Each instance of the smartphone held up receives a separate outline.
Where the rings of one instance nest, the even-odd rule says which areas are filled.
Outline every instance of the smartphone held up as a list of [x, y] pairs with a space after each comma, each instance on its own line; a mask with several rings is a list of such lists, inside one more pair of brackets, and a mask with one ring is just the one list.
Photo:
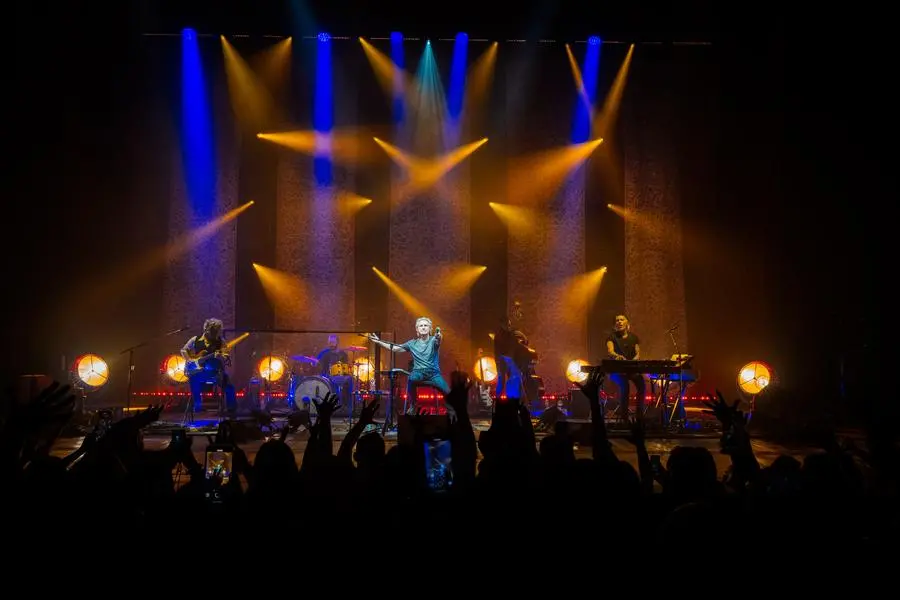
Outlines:
[[453, 483], [453, 477], [451, 444], [449, 440], [436, 438], [434, 439], [426, 440], [424, 444], [426, 482], [429, 490], [440, 493], [449, 491]]

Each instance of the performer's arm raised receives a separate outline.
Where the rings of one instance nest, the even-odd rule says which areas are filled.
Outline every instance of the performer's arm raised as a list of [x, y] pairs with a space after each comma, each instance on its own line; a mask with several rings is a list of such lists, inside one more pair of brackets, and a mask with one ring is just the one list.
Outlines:
[[406, 352], [406, 348], [404, 346], [380, 340], [376, 334], [368, 334], [366, 337], [375, 343], [385, 348], [394, 352]]

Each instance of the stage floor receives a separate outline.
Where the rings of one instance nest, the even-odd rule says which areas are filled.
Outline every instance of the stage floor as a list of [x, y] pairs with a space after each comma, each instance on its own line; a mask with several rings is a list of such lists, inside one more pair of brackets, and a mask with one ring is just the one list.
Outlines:
[[[681, 434], [659, 433], [647, 436], [646, 444], [649, 454], [660, 454], [663, 465], [675, 446], [695, 446], [709, 449], [715, 460], [720, 476], [730, 465], [730, 457], [719, 452], [719, 433], [713, 431]], [[756, 438], [752, 443], [757, 458], [762, 465], [768, 465], [780, 455], [789, 455], [799, 459], [819, 449], [799, 444], [785, 444]], [[145, 447], [149, 450], [165, 449], [171, 438], [171, 430], [182, 427], [182, 413], [164, 413], [158, 422], [144, 431]], [[217, 422], [211, 414], [200, 416], [191, 427], [186, 428], [193, 440], [192, 451], [202, 464], [204, 458], [204, 450], [213, 438]], [[238, 442], [252, 463], [258, 450], [268, 437], [268, 430], [260, 430], [257, 424], [247, 420], [238, 420], [254, 435], [249, 436], [238, 433]], [[637, 467], [637, 457], [633, 446], [625, 437], [625, 431], [611, 431], [609, 435], [614, 451], [619, 458]], [[52, 450], [53, 455], [63, 457], [76, 449], [82, 444], [83, 434], [71, 434], [66, 437], [60, 437]], [[295, 433], [288, 434], [286, 442], [294, 451], [298, 465], [302, 464], [302, 459], [306, 446], [308, 435], [302, 428]], [[336, 417], [332, 427], [335, 454], [350, 427], [348, 420]], [[477, 435], [489, 427], [490, 421], [486, 419], [475, 419], [472, 423]], [[580, 458], [591, 458], [591, 447], [586, 445], [576, 445], [576, 456]], [[385, 435], [386, 446], [390, 447], [397, 444], [397, 430], [392, 430]], [[570, 427], [575, 428], [588, 426], [585, 421], [570, 420]], [[377, 430], [382, 430], [381, 423], [376, 423]], [[538, 433], [538, 439], [547, 434]]]

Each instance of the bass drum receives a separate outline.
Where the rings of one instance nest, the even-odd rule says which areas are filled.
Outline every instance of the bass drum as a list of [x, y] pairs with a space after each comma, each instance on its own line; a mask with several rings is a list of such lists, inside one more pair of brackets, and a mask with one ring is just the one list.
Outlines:
[[333, 384], [326, 378], [319, 376], [306, 376], [298, 379], [292, 387], [291, 397], [297, 409], [308, 409], [311, 414], [317, 414], [317, 408], [314, 399], [323, 400], [328, 393], [334, 393]]

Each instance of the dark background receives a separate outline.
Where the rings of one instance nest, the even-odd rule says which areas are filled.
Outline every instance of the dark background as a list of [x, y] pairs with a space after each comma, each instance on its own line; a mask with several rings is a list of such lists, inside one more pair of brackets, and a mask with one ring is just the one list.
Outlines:
[[[372, 8], [371, 3], [331, 2], [301, 11], [297, 2], [264, 12], [253, 2], [145, 2], [109, 8], [100, 3], [74, 2], [62, 7], [17, 6], [14, 44], [8, 145], [13, 177], [7, 182], [5, 231], [8, 373], [59, 372], [61, 353], [73, 357], [89, 337], [98, 347], [119, 349], [158, 333], [150, 315], [160, 304], [160, 280], [148, 280], [114, 302], [85, 305], [78, 292], [91, 277], [166, 240], [168, 189], [153, 174], [168, 168], [170, 150], [160, 132], [172, 126], [169, 114], [154, 109], [167, 102], [165, 87], [147, 79], [147, 32], [175, 33], [190, 25], [200, 32], [311, 35], [326, 29], [334, 35], [385, 35], [397, 29], [409, 36], [451, 37], [463, 29], [473, 38], [538, 37], [569, 41], [597, 33], [607, 40], [664, 42], [702, 40], [714, 43], [705, 53], [710, 78], [697, 93], [712, 96], [718, 126], [699, 134], [711, 159], [708, 168], [688, 167], [692, 175], [706, 174], [702, 192], [684, 206], [686, 221], [723, 243], [734, 260], [686, 273], [688, 316], [691, 340], [708, 354], [740, 347], [749, 358], [774, 357], [785, 387], [803, 392], [797, 411], [858, 409], [862, 382], [877, 386], [874, 303], [880, 240], [873, 225], [885, 220], [887, 161], [880, 144], [896, 129], [881, 79], [888, 49], [883, 29], [873, 17], [821, 11], [785, 12], [773, 3], [726, 9], [713, 2], [676, 3], [663, 9], [652, 4], [584, 9], [582, 3], [564, 2], [549, 10], [530, 2], [489, 15], [484, 3], [459, 3], [438, 8], [439, 18], [424, 16], [425, 7]], [[506, 248], [497, 239], [473, 243], [473, 262], [503, 262]], [[247, 153], [254, 177], [240, 184], [265, 188], [266, 157]], [[616, 306], [615, 291], [599, 300], [591, 325]], [[357, 240], [386, 216], [372, 210], [359, 224]], [[478, 287], [472, 292], [492, 299], [498, 296]], [[588, 246], [589, 266], [599, 259]], [[600, 218], [589, 203], [588, 218]], [[360, 315], [377, 321], [379, 314]]]

